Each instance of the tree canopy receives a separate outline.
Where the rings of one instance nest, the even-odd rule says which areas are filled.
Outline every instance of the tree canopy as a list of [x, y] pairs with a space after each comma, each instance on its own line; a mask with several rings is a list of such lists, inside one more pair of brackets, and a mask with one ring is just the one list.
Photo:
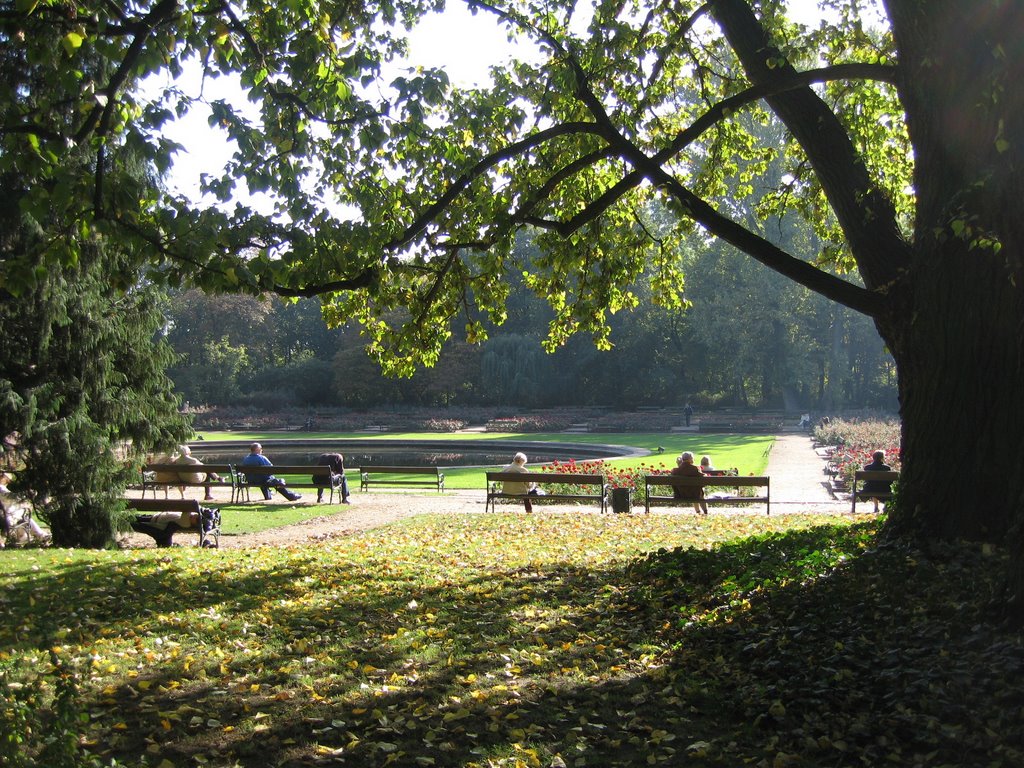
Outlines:
[[[114, 16], [105, 4], [16, 3], [5, 16], [6, 36], [31, 65], [44, 70], [53, 103], [76, 103], [72, 116], [56, 121], [46, 104], [28, 110], [19, 93], [5, 93], [4, 158], [36, 181], [26, 208], [65, 207], [84, 228], [140, 240], [152, 254], [151, 278], [177, 284], [186, 281], [208, 290], [332, 296], [330, 317], [362, 319], [397, 369], [435, 360], [451, 318], [464, 309], [471, 340], [484, 334], [481, 317], [502, 320], [515, 232], [536, 229], [545, 257], [535, 264], [528, 283], [554, 307], [553, 346], [580, 329], [607, 345], [606, 315], [636, 302], [630, 287], [646, 267], [655, 274], [656, 299], [678, 307], [683, 284], [674, 249], [695, 224], [738, 245], [787, 275], [861, 310], [873, 304], [871, 294], [785, 253], [728, 218], [731, 175], [746, 190], [780, 150], [758, 144], [734, 113], [767, 120], [759, 100], [770, 93], [825, 82], [832, 109], [848, 111], [846, 153], [881, 136], [888, 148], [857, 163], [863, 178], [845, 197], [841, 216], [872, 217], [900, 249], [891, 199], [907, 214], [907, 140], [893, 89], [877, 85], [894, 79], [891, 42], [848, 18], [843, 37], [831, 25], [799, 37], [778, 3], [763, 3], [761, 25], [779, 44], [780, 75], [770, 84], [749, 82], [714, 23], [722, 27], [729, 3], [655, 6], [599, 2], [588, 25], [576, 21], [588, 3], [469, 3], [479, 13], [489, 13], [538, 58], [494, 71], [491, 88], [453, 90], [443, 70], [395, 68], [405, 48], [404, 28], [439, 3], [353, 3], [219, 4], [194, 9], [167, 2], [127, 6]], [[223, 174], [206, 176], [204, 188], [226, 205], [204, 206], [187, 199], [137, 197], [109, 162], [109, 146], [125, 143], [167, 170], [178, 148], [161, 133], [171, 118], [202, 107], [210, 108], [210, 124], [232, 138], [236, 149]], [[824, 207], [822, 184], [811, 175], [807, 155], [789, 142], [785, 188], [761, 200], [762, 214], [794, 205], [816, 214]], [[231, 77], [247, 99], [241, 103], [204, 102], [169, 79], [193, 65], [207, 78]], [[75, 258], [55, 243], [50, 251], [7, 266], [2, 279], [12, 288], [31, 283], [31, 263]], [[89, 145], [96, 152], [92, 174], [66, 174], [61, 162], [68, 145]], [[229, 203], [238, 189], [272, 192], [277, 208], [268, 213]], [[817, 216], [826, 254], [849, 257], [833, 217]], [[647, 202], [659, 196], [681, 214], [670, 226], [652, 220]], [[106, 59], [105, 78], [81, 64], [97, 55]], [[740, 23], [762, 29], [747, 5], [740, 3]], [[806, 65], [804, 72], [782, 64], [783, 56]], [[890, 278], [891, 270], [876, 269], [876, 281]]]

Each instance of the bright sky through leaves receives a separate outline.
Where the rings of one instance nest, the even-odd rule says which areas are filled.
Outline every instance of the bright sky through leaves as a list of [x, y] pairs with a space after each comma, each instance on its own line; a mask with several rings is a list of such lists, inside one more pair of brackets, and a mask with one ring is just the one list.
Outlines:
[[[453, 84], [462, 87], [478, 85], [487, 81], [489, 67], [509, 60], [514, 53], [525, 59], [524, 51], [508, 41], [506, 31], [500, 27], [491, 14], [480, 12], [472, 15], [463, 3], [451, 2], [444, 14], [430, 14], [410, 34], [410, 65], [443, 68]], [[208, 127], [206, 110], [196, 110], [184, 118], [169, 126], [167, 130], [168, 136], [187, 148], [176, 157], [170, 181], [172, 189], [189, 197], [197, 194], [201, 174], [221, 171], [234, 150], [222, 134]], [[191, 81], [180, 84], [192, 95], [198, 94], [201, 86], [207, 99], [228, 98], [236, 86], [223, 79], [200, 84], [197, 71], [193, 66]], [[816, 0], [790, 0], [794, 19], [808, 25], [816, 24], [822, 13], [817, 7]], [[264, 194], [252, 196], [239, 189], [238, 197], [259, 210], [269, 213], [272, 209], [270, 198]], [[240, 97], [233, 99], [234, 103], [245, 103]]]

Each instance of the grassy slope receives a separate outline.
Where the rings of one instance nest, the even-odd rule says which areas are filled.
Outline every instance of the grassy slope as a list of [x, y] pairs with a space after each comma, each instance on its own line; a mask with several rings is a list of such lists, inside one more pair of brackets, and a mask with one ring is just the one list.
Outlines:
[[0, 725], [27, 743], [0, 741], [0, 758], [25, 766], [44, 738], [54, 683], [64, 684], [62, 716], [89, 751], [128, 765], [283, 766], [633, 766], [985, 766], [1004, 768], [1022, 765], [1022, 638], [992, 620], [1005, 559], [966, 547], [922, 551], [876, 543], [873, 524], [799, 516], [563, 515], [426, 516], [321, 546], [211, 552], [194, 548], [106, 552], [47, 550], [1, 552], [0, 694], [9, 716]]

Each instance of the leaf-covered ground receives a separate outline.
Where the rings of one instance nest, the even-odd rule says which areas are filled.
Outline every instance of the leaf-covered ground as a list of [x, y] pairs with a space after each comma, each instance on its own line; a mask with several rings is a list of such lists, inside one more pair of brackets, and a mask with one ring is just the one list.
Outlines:
[[206, 552], [193, 548], [102, 553], [47, 551], [4, 553], [2, 605], [3, 694], [9, 701], [28, 695], [37, 672], [50, 691], [53, 658], [77, 677], [81, 740], [91, 753], [132, 766], [644, 766], [1018, 766], [1024, 764], [1024, 653], [1020, 635], [998, 623], [1002, 554], [965, 546], [925, 552], [876, 542], [873, 525], [812, 516], [612, 516], [538, 513], [423, 517], [319, 547]]

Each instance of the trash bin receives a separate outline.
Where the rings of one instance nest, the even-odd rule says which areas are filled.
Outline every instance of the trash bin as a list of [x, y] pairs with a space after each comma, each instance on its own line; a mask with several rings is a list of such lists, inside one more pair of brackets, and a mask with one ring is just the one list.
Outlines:
[[611, 501], [612, 511], [616, 513], [630, 513], [632, 500], [632, 488], [613, 488], [611, 491]]

